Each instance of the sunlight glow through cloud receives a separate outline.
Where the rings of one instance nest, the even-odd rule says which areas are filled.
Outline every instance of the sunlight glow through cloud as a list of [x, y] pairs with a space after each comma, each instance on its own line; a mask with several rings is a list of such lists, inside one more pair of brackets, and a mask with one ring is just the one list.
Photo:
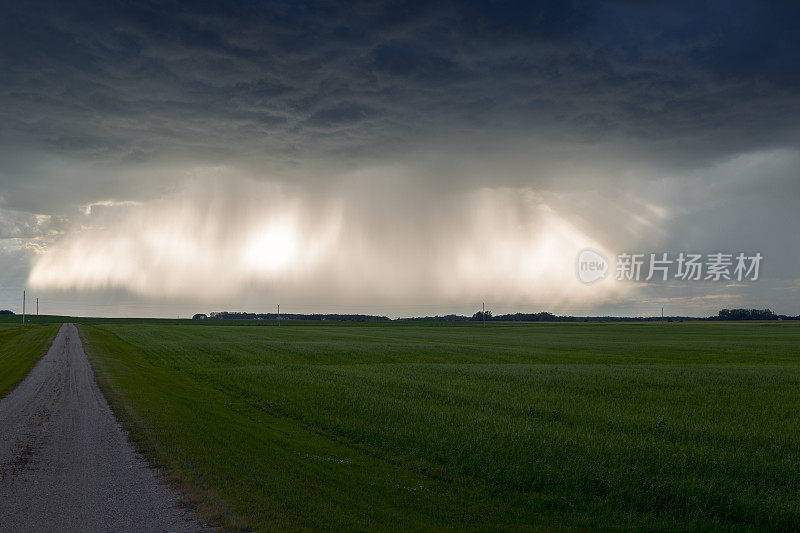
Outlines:
[[290, 223], [273, 223], [260, 230], [256, 230], [246, 244], [242, 258], [244, 265], [251, 267], [255, 273], [274, 274], [291, 267], [292, 263], [298, 259], [299, 238], [295, 226]]
[[36, 289], [121, 289], [152, 298], [161, 295], [206, 302], [254, 290], [309, 295], [327, 295], [344, 302], [359, 302], [374, 298], [389, 302], [424, 301], [454, 302], [490, 298], [511, 303], [557, 305], [567, 302], [595, 302], [619, 296], [625, 289], [607, 279], [588, 290], [574, 275], [576, 253], [588, 246], [609, 253], [600, 242], [580, 229], [540, 194], [524, 188], [484, 188], [449, 196], [420, 209], [420, 216], [409, 218], [400, 193], [378, 188], [368, 193], [373, 210], [350, 210], [344, 198], [311, 199], [286, 186], [243, 179], [232, 184], [229, 177], [224, 180], [207, 180], [202, 187], [192, 180], [174, 194], [149, 202], [120, 202], [99, 212], [88, 211], [78, 226], [34, 259], [29, 282]]

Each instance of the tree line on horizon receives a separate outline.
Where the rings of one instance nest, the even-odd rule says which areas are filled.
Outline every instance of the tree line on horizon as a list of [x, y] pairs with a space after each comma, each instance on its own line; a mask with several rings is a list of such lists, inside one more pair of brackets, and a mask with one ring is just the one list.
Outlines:
[[371, 322], [382, 321], [391, 321], [390, 317], [359, 314], [323, 314], [319, 313], [311, 314], [281, 313], [280, 315], [276, 313], [258, 313], [236, 312], [213, 312], [208, 315], [200, 313], [193, 316], [194, 319], [222, 319], [231, 320], [276, 320], [279, 318], [282, 320], [304, 320], [321, 321], [325, 320], [336, 321], [367, 321]]
[[[441, 316], [432, 316], [399, 318], [394, 321], [485, 322], [483, 321], [500, 322], [641, 322], [666, 320], [671, 321], [679, 320], [694, 321], [698, 320], [717, 321], [765, 320], [800, 320], [800, 316], [777, 315], [769, 309], [741, 309], [721, 309], [717, 315], [703, 318], [679, 316], [628, 317], [612, 316], [561, 316], [548, 312], [520, 313], [493, 315], [491, 311], [479, 311], [470, 316], [452, 314]], [[228, 312], [213, 312], [208, 315], [200, 313], [193, 316], [194, 319], [227, 320], [294, 320], [360, 322], [388, 322], [393, 320], [389, 317], [363, 314], [326, 314], [264, 313]]]
[[[775, 320], [800, 320], [800, 315], [794, 316], [776, 314], [769, 309], [721, 309], [717, 315], [703, 318], [678, 316], [630, 317], [608, 316], [561, 316], [546, 312], [493, 315], [491, 311], [479, 311], [470, 316], [452, 314], [440, 316], [410, 317], [398, 318], [393, 321], [487, 322], [615, 322], [677, 320], [735, 321], [752, 320], [762, 321]], [[333, 321], [354, 322], [389, 322], [394, 320], [385, 316], [358, 314], [326, 314], [266, 313], [228, 312], [213, 312], [207, 315], [203, 313], [195, 314], [192, 318], [196, 320], [205, 319], [236, 320], [277, 320], [280, 316], [281, 320]], [[0, 310], [0, 315], [11, 316], [16, 314], [10, 310]]]
[[659, 316], [647, 317], [624, 317], [602, 316], [586, 317], [564, 316], [558, 316], [548, 312], [507, 314], [493, 316], [490, 310], [485, 312], [477, 311], [469, 320], [474, 321], [489, 321], [512, 322], [518, 321], [533, 322], [565, 322], [588, 321], [650, 321], [673, 320], [713, 320], [721, 321], [758, 320], [800, 320], [800, 315], [796, 316], [778, 315], [774, 313], [769, 309], [721, 309], [717, 315], [703, 318], [676, 316], [663, 317]]

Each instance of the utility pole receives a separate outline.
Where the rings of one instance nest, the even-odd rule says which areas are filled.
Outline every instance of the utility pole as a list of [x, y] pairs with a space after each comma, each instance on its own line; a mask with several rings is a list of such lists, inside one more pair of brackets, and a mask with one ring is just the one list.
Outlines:
[[662, 306], [661, 310], [662, 322], [664, 319], [664, 309]]
[[25, 308], [26, 296], [26, 292], [24, 289], [23, 294], [23, 303], [22, 322], [23, 327], [25, 324]]
[[36, 314], [38, 320], [39, 312], [39, 299], [37, 296], [36, 301]]
[[277, 304], [277, 322], [278, 328], [280, 325], [280, 304]]
[[484, 328], [486, 324], [485, 315], [485, 302], [482, 302], [482, 314], [483, 326]]

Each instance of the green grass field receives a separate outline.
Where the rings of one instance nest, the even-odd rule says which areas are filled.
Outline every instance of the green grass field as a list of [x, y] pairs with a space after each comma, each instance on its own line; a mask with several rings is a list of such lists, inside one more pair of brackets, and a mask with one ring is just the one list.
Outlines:
[[196, 497], [205, 513], [231, 529], [430, 529], [613, 528], [658, 530], [795, 528], [800, 521], [800, 329], [797, 323], [550, 324], [514, 325], [295, 325], [291, 327], [132, 324], [120, 323], [80, 325], [101, 383], [121, 419], [150, 459], [167, 467]]
[[58, 329], [58, 325], [52, 324], [28, 326], [23, 327], [11, 324], [0, 324], [0, 397], [4, 396], [9, 390], [23, 378], [38, 358], [45, 352]]

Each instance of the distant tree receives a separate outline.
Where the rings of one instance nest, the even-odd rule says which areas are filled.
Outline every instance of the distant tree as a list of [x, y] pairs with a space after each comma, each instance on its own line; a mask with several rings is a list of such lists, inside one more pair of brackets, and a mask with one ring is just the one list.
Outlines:
[[482, 311], [477, 311], [472, 317], [472, 321], [482, 321], [484, 320], [488, 321], [492, 320], [492, 315], [491, 311], [486, 311], [485, 313]]
[[192, 319], [195, 320], [200, 320], [208, 318], [206, 314], [200, 313], [193, 315]]
[[14, 312], [10, 310], [0, 310], [0, 315], [14, 315]]

